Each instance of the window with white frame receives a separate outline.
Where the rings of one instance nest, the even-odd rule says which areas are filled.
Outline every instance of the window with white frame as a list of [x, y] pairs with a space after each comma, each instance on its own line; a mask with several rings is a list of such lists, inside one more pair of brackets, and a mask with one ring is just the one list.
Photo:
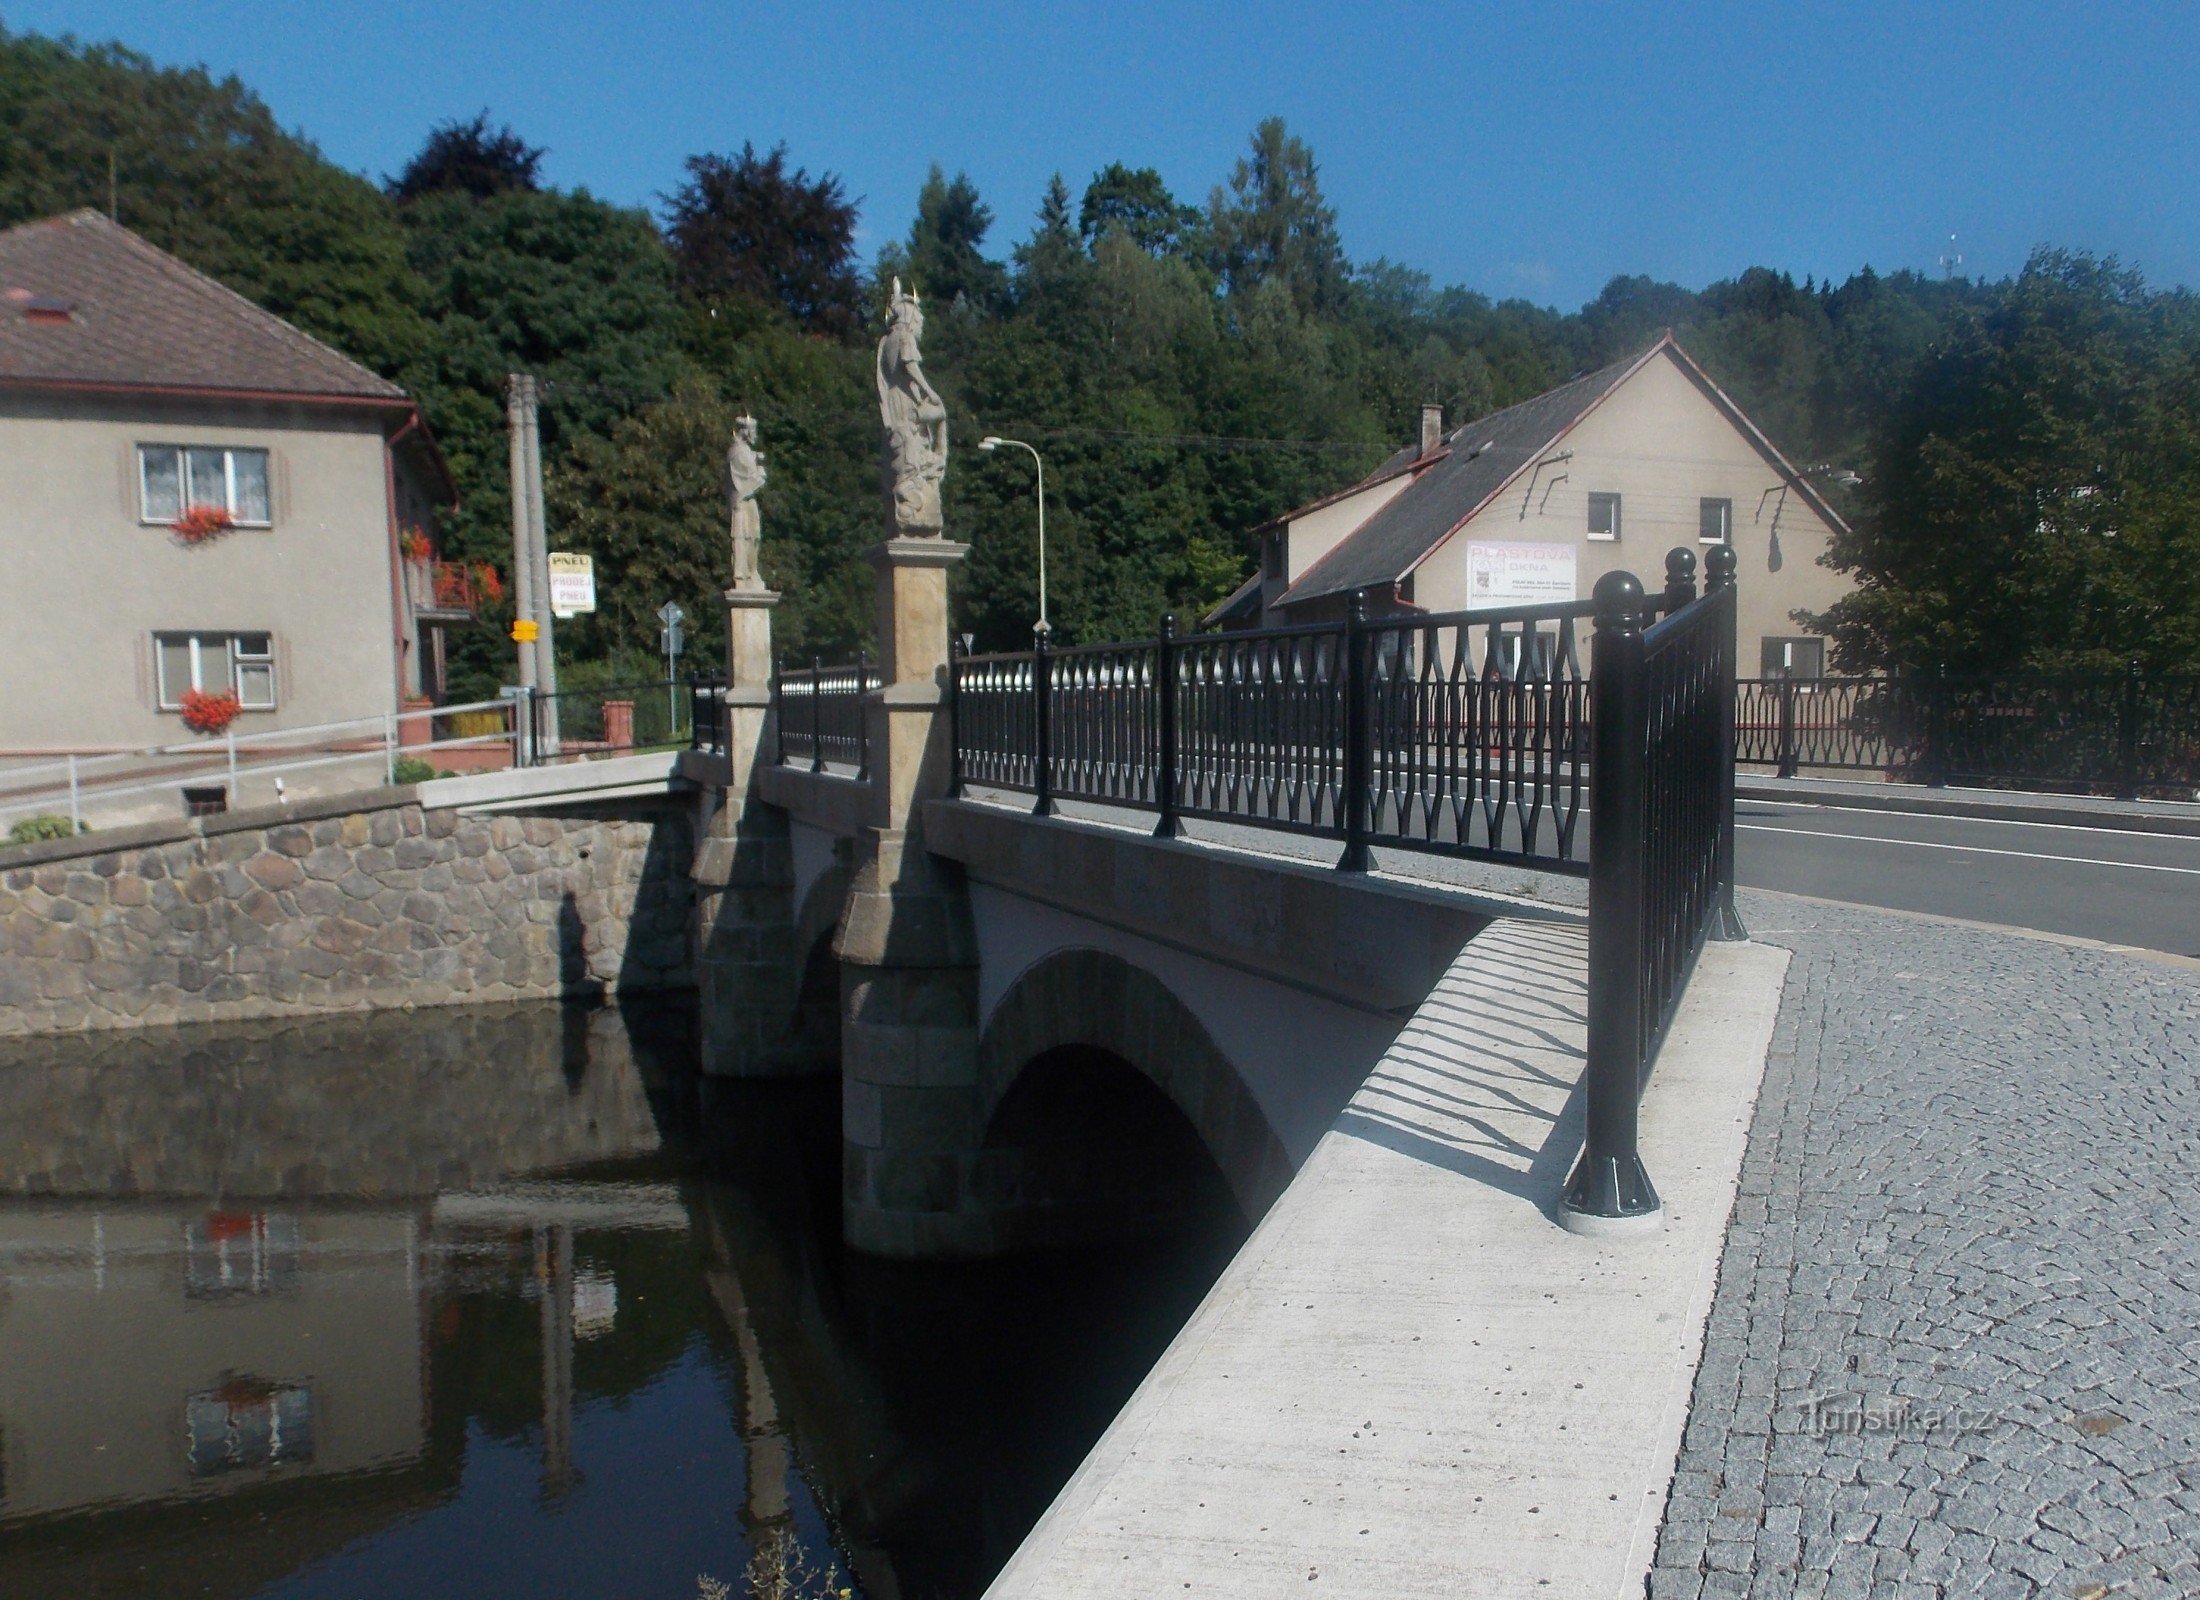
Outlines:
[[1824, 675], [1824, 639], [1814, 637], [1768, 637], [1761, 639], [1761, 677], [1766, 678], [1818, 679]]
[[161, 632], [154, 636], [158, 701], [161, 710], [180, 710], [184, 692], [234, 693], [242, 710], [273, 710], [276, 704], [275, 664], [270, 633]]
[[265, 449], [143, 444], [138, 447], [141, 519], [147, 523], [172, 524], [195, 506], [222, 509], [238, 526], [271, 526], [269, 454]]
[[1616, 541], [1621, 538], [1621, 496], [1617, 493], [1589, 492], [1588, 497], [1587, 537], [1593, 540]]
[[1731, 541], [1733, 501], [1729, 499], [1704, 498], [1699, 500], [1699, 542], [1705, 544], [1725, 544]]

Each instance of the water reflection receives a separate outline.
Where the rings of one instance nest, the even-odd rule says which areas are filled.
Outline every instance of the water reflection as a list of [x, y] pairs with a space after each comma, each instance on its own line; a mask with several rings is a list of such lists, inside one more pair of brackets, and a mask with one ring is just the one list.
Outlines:
[[580, 1009], [533, 1005], [11, 1043], [0, 1050], [0, 1592], [10, 1596], [693, 1596], [699, 1571], [736, 1582], [756, 1545], [782, 1532], [876, 1600], [977, 1595], [1225, 1260], [1242, 1226], [1227, 1223], [1151, 1247], [976, 1267], [898, 1266], [845, 1257], [837, 1245], [839, 1163], [834, 1089], [698, 1083], [691, 1017], [677, 1008]]

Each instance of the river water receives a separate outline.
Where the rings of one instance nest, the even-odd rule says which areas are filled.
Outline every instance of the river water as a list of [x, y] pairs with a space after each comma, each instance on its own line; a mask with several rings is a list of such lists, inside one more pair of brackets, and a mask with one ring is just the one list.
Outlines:
[[880, 1263], [839, 1248], [837, 1091], [832, 1087], [727, 1084], [697, 1077], [693, 1013], [677, 1005], [581, 1009], [539, 1004], [71, 1037], [0, 1045], [0, 1595], [10, 1600], [107, 1596], [591, 1600], [694, 1600], [704, 1574], [746, 1596], [751, 1563], [827, 1573], [869, 1600], [967, 1600], [980, 1594], [1220, 1269], [1244, 1231], [1233, 1218], [1155, 1244], [955, 1266]]

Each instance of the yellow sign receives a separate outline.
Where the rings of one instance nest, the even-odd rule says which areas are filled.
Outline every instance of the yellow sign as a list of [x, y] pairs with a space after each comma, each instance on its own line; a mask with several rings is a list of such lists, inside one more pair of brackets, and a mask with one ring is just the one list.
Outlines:
[[539, 637], [539, 624], [531, 619], [516, 619], [511, 625], [511, 638], [517, 643], [532, 643]]

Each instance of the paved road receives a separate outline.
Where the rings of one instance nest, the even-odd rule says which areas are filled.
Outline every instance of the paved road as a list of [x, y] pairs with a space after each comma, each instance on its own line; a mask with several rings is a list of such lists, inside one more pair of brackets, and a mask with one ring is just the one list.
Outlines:
[[[2200, 972], [2096, 950], [1745, 891], [1740, 907], [1756, 938], [1794, 950], [1650, 1592], [1652, 1600], [2021, 1597], [2189, 1600], [2200, 1593], [2200, 1223], [2191, 1204], [2200, 1118]], [[2004, 862], [2017, 881], [2045, 865]]]
[[2004, 822], [1745, 800], [1737, 805], [1737, 876], [1745, 886], [2085, 937], [2113, 943], [2200, 957], [2200, 838], [2021, 822]]

